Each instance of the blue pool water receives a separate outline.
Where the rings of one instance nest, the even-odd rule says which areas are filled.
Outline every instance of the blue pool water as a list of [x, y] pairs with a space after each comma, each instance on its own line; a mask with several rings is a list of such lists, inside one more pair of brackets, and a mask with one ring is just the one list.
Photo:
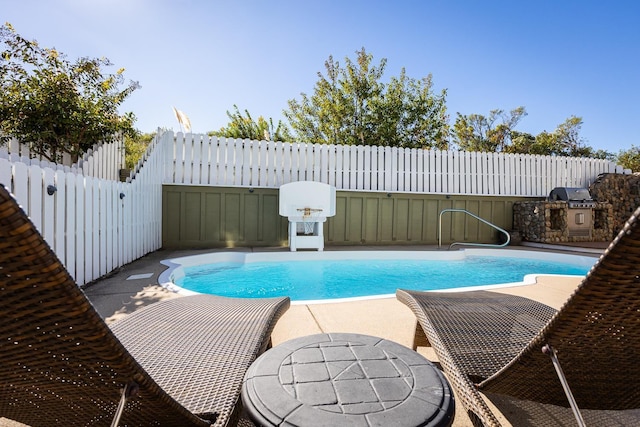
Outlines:
[[538, 274], [585, 275], [591, 266], [544, 260], [513, 257], [479, 256], [467, 256], [458, 260], [405, 260], [401, 259], [381, 260], [307, 260], [276, 262], [221, 262], [184, 268], [184, 276], [174, 280], [175, 284], [190, 291], [232, 297], [258, 298], [263, 297], [288, 296], [294, 301], [336, 299], [394, 294], [398, 287], [419, 290], [433, 290], [521, 282], [526, 274]]

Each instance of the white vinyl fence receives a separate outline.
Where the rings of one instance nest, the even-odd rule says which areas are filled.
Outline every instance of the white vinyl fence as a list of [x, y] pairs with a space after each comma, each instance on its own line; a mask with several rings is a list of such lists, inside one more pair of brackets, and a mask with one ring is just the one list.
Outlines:
[[486, 195], [491, 196], [521, 196], [546, 197], [554, 187], [588, 187], [602, 172], [631, 173], [612, 162], [596, 159], [529, 155], [428, 150], [370, 146], [345, 146], [232, 139], [177, 133], [170, 151], [164, 179], [165, 183], [200, 185], [257, 187], [276, 188], [288, 182], [304, 180], [323, 182], [345, 190]]
[[[98, 149], [85, 159], [79, 168], [54, 168], [24, 161], [24, 156], [17, 159], [0, 157], [0, 184], [8, 187], [78, 284], [82, 285], [96, 279], [117, 268], [161, 247], [162, 169], [165, 159], [158, 139], [151, 144], [145, 162], [131, 182], [123, 183], [117, 181], [117, 163], [111, 162], [112, 173], [106, 170], [108, 161], [103, 161], [105, 153]], [[104, 176], [108, 178], [97, 178], [93, 176]]]
[[29, 165], [34, 165], [55, 170], [60, 170], [84, 175], [90, 177], [112, 180], [119, 180], [119, 170], [124, 168], [125, 161], [124, 142], [122, 138], [120, 138], [114, 142], [96, 144], [90, 149], [74, 164], [69, 154], [64, 154], [61, 163], [53, 163], [40, 156], [35, 155], [30, 149], [28, 145], [19, 143], [17, 139], [11, 139], [8, 144], [0, 145], [0, 159], [5, 158], [13, 163], [19, 162]]

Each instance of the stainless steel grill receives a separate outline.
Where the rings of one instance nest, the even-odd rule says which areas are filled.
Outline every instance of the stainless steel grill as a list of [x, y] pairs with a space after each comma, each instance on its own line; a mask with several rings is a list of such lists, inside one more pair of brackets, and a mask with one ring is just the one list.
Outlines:
[[556, 187], [550, 192], [548, 200], [553, 201], [566, 201], [568, 204], [568, 208], [572, 209], [581, 208], [593, 208], [596, 206], [596, 202], [592, 198], [587, 188], [561, 187]]
[[563, 201], [567, 203], [567, 225], [569, 237], [591, 237], [593, 225], [593, 209], [597, 204], [592, 198], [587, 188], [556, 187], [550, 192], [549, 201]]

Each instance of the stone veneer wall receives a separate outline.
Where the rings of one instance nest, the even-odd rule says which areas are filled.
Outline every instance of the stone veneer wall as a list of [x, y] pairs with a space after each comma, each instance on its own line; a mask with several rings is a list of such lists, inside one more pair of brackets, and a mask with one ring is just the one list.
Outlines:
[[567, 225], [567, 220], [570, 209], [568, 209], [567, 203], [562, 201], [529, 201], [514, 203], [513, 209], [514, 221], [513, 229], [518, 231], [522, 239], [530, 242], [547, 243], [601, 241], [612, 241], [614, 229], [614, 219], [612, 205], [607, 203], [598, 202], [592, 212], [592, 221], [593, 227], [591, 237], [577, 236], [569, 236], [569, 231]]
[[603, 174], [588, 188], [593, 199], [599, 202], [609, 202], [613, 208], [613, 229], [616, 234], [621, 230], [626, 221], [640, 204], [640, 174], [623, 175], [621, 174]]

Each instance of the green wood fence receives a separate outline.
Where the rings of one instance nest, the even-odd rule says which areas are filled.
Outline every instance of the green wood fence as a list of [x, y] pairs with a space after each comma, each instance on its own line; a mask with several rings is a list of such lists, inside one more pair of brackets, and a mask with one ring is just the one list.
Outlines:
[[[287, 219], [278, 215], [278, 189], [173, 185], [164, 184], [163, 189], [163, 209], [162, 232], [164, 248], [210, 248], [246, 246], [288, 246]], [[347, 191], [338, 191], [336, 201], [336, 215], [325, 222], [325, 235], [326, 245], [437, 245], [438, 214], [444, 209], [451, 208], [465, 209], [508, 231], [512, 226], [513, 203], [532, 198], [455, 195], [448, 195]], [[443, 217], [443, 243], [457, 242], [490, 243], [497, 241], [496, 230], [467, 215], [451, 212]]]

